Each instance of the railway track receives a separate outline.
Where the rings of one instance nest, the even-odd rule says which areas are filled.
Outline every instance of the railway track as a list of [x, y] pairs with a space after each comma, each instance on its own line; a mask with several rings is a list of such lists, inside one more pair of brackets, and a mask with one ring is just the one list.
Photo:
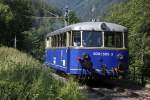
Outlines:
[[[91, 85], [92, 84], [87, 84], [87, 86], [83, 86], [87, 88], [80, 88], [85, 94], [86, 92], [86, 100], [150, 100], [150, 90], [146, 89], [143, 88], [136, 84], [132, 83], [128, 81], [114, 80], [116, 81], [112, 80], [105, 80], [107, 81], [103, 80], [105, 81], [99, 81], [99, 86], [97, 83], [95, 86], [93, 85], [97, 82], [92, 82], [95, 83]], [[129, 82], [128, 84], [125, 82]]]
[[[86, 100], [150, 100], [150, 90], [143, 89], [143, 88], [136, 84], [129, 82], [131, 81], [117, 80], [113, 80], [93, 81], [87, 80], [89, 81], [85, 81], [82, 83], [78, 83], [80, 84], [79, 88], [81, 91]], [[52, 76], [58, 80], [59, 80], [67, 84], [68, 79], [57, 74], [53, 73], [52, 72]]]

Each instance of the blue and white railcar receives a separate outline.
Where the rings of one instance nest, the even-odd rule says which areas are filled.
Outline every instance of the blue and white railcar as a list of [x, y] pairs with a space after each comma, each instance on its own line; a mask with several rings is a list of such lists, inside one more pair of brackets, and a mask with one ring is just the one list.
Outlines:
[[128, 61], [127, 40], [127, 28], [123, 26], [117, 24], [104, 22], [81, 22], [83, 23], [79, 23], [68, 26], [50, 33], [48, 33], [46, 40], [45, 62], [45, 64], [57, 70], [63, 71], [64, 73], [76, 75], [80, 75], [84, 73], [85, 74], [92, 75], [93, 72], [98, 74], [99, 76], [104, 75], [111, 76], [115, 76], [119, 74], [123, 74], [127, 72], [128, 70]]

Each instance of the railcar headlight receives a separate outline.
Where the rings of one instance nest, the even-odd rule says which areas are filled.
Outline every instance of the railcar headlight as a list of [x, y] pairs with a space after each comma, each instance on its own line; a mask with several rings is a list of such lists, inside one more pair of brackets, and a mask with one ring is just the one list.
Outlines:
[[120, 54], [117, 55], [117, 58], [121, 60], [124, 59], [124, 55], [120, 53]]

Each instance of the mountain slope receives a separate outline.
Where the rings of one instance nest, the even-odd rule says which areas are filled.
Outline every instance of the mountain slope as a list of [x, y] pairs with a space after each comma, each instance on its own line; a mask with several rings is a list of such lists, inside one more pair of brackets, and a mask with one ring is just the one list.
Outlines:
[[76, 12], [76, 13], [80, 18], [81, 19], [84, 21], [87, 21], [94, 17], [95, 17], [95, 18], [104, 14], [104, 13], [108, 13], [105, 11], [114, 4], [125, 1], [126, 0], [46, 0], [49, 4], [57, 7], [60, 9], [65, 10], [62, 8], [65, 8], [65, 6], [68, 6], [69, 8], [70, 9]]

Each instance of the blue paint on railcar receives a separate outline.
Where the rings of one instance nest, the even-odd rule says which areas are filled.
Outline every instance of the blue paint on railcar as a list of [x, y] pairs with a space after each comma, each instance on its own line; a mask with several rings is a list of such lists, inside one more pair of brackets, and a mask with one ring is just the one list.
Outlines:
[[67, 72], [67, 67], [68, 69], [67, 65], [68, 67], [68, 61], [67, 63], [68, 59], [67, 61], [68, 57], [68, 48], [56, 48], [58, 49], [54, 48], [56, 49], [46, 49], [45, 56], [45, 64], [48, 65], [48, 66], [53, 68], [59, 70], [66, 72]]
[[72, 48], [57, 48], [53, 49], [55, 48], [51, 49], [46, 49], [46, 51], [45, 64], [46, 64], [51, 67], [57, 70], [63, 71], [64, 72], [68, 74], [80, 75], [82, 71], [87, 74], [90, 74], [82, 68], [80, 63], [78, 59], [78, 58], [82, 58], [82, 57], [85, 53], [88, 54], [91, 60], [93, 69], [95, 69], [101, 76], [102, 72], [102, 66], [105, 65], [107, 70], [107, 74], [109, 75], [113, 75], [113, 69], [118, 67], [120, 65], [118, 64], [123, 64], [125, 67], [124, 71], [128, 71], [128, 51], [125, 49], [120, 50], [118, 49], [109, 50], [107, 49], [96, 49]]

